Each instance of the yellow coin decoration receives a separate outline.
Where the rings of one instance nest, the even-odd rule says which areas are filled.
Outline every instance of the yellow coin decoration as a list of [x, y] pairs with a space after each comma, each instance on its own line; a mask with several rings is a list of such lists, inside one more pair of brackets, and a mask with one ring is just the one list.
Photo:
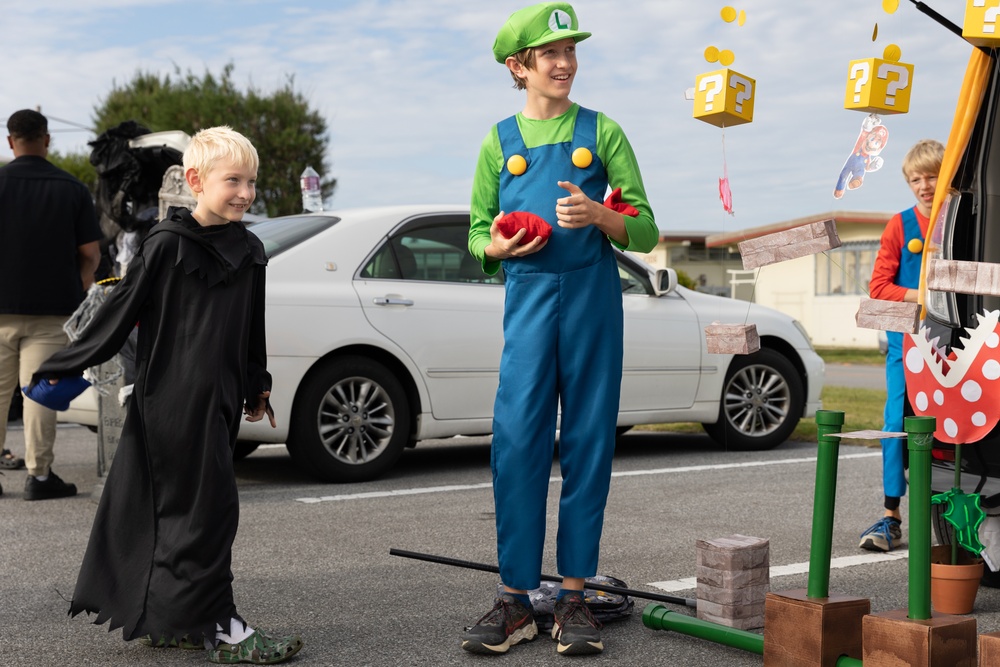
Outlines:
[[872, 35], [871, 41], [874, 42], [877, 40], [878, 32], [878, 25], [879, 24], [875, 23]]
[[899, 8], [899, 0], [882, 0], [882, 6], [885, 12], [892, 14]]
[[730, 23], [737, 19], [737, 10], [731, 6], [727, 6], [722, 8], [721, 12], [720, 12], [722, 20], [728, 23]]
[[707, 62], [712, 63], [716, 63], [719, 59], [719, 49], [714, 46], [708, 46], [704, 52], [704, 56]]
[[579, 147], [572, 152], [572, 161], [574, 165], [581, 169], [589, 167], [593, 160], [593, 156], [590, 150], [584, 147]]
[[727, 66], [731, 65], [734, 61], [735, 57], [732, 51], [728, 50], [724, 50], [719, 52], [719, 61], [723, 66]]
[[889, 62], [898, 62], [901, 56], [901, 50], [899, 46], [895, 44], [890, 44], [885, 47], [883, 54], [883, 59]]
[[526, 171], [527, 163], [523, 156], [516, 154], [509, 158], [506, 164], [508, 171], [515, 176], [520, 176]]
[[746, 14], [744, 10], [740, 10], [738, 16], [737, 23], [739, 26], [743, 26], [745, 22], [746, 18]]
[[916, 254], [921, 253], [923, 249], [923, 243], [921, 239], [915, 238], [908, 241], [907, 248], [911, 253]]

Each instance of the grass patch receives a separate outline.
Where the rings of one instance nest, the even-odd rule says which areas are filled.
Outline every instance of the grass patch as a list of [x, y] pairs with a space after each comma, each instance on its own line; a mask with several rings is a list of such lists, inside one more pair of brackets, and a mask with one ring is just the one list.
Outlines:
[[[824, 387], [821, 394], [824, 409], [841, 411], [845, 413], [844, 432], [862, 430], [881, 430], [883, 423], [883, 409], [886, 396], [886, 390], [880, 390], [840, 387]], [[702, 425], [695, 423], [673, 423], [635, 426], [636, 430], [671, 432], [682, 433], [703, 433]], [[814, 417], [801, 420], [789, 439], [803, 442], [816, 441], [817, 430]], [[865, 444], [878, 447], [880, 441], [851, 441], [852, 444]]]
[[816, 352], [823, 358], [826, 363], [858, 364], [871, 365], [884, 365], [885, 361], [885, 357], [876, 349], [834, 348], [816, 348]]

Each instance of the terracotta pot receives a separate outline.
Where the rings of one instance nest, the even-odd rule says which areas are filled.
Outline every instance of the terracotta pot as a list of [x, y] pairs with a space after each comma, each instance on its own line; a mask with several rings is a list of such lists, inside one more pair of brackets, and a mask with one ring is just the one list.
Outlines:
[[931, 603], [934, 611], [946, 614], [968, 614], [972, 612], [984, 568], [982, 559], [973, 559], [965, 550], [960, 548], [958, 564], [951, 565], [951, 546], [934, 546], [932, 550], [931, 561]]

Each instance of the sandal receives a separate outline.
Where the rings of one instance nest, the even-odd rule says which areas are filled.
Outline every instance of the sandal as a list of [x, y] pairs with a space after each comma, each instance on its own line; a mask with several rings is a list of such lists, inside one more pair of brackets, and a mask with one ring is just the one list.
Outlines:
[[179, 648], [187, 650], [200, 650], [205, 648], [204, 642], [193, 642], [187, 634], [179, 639], [174, 638], [167, 642], [165, 641], [165, 637], [161, 636], [158, 641], [154, 644], [149, 634], [138, 639], [139, 643], [145, 646], [153, 648]]
[[0, 453], [0, 468], [11, 470], [17, 470], [25, 467], [25, 463], [23, 458], [16, 457], [7, 449], [3, 449]]
[[208, 657], [208, 662], [227, 664], [247, 663], [254, 664], [273, 664], [285, 661], [295, 655], [304, 645], [299, 635], [290, 635], [275, 639], [271, 638], [258, 628], [247, 638], [236, 644], [221, 643], [214, 649], [209, 650]]

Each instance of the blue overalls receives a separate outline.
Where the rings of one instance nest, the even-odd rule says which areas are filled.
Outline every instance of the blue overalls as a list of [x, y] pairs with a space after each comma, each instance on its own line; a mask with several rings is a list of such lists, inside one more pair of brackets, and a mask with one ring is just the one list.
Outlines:
[[[886, 361], [886, 377], [887, 397], [884, 409], [884, 431], [899, 432], [903, 431], [904, 407], [906, 394], [905, 377], [902, 355], [903, 333], [889, 331], [887, 335], [888, 345]], [[924, 240], [915, 211], [911, 208], [901, 213], [904, 237], [900, 255], [900, 263], [895, 284], [912, 289], [919, 287], [922, 252], [912, 253], [907, 246], [912, 239]], [[904, 497], [906, 490], [906, 480], [904, 474], [904, 449], [907, 445], [904, 438], [881, 439], [883, 458], [883, 484], [885, 496], [895, 498]]]
[[[539, 587], [546, 522], [546, 505], [559, 404], [562, 408], [559, 449], [562, 480], [557, 541], [557, 570], [563, 577], [584, 577], [596, 575], [604, 511], [609, 488], [622, 375], [623, 323], [621, 284], [611, 243], [595, 226], [567, 230], [557, 225], [556, 200], [569, 195], [556, 182], [571, 181], [593, 200], [602, 201], [607, 188], [607, 173], [596, 152], [597, 113], [580, 107], [572, 141], [526, 149], [514, 116], [497, 124], [505, 165], [512, 154], [525, 156], [529, 167], [520, 177], [503, 168], [500, 177], [500, 207], [503, 212], [528, 211], [546, 219], [554, 230], [543, 250], [525, 257], [504, 260], [505, 286], [504, 343], [494, 414], [491, 459], [495, 502], [500, 576], [508, 587], [529, 590]], [[587, 168], [575, 167], [570, 156], [580, 146], [588, 148], [594, 158]]]

